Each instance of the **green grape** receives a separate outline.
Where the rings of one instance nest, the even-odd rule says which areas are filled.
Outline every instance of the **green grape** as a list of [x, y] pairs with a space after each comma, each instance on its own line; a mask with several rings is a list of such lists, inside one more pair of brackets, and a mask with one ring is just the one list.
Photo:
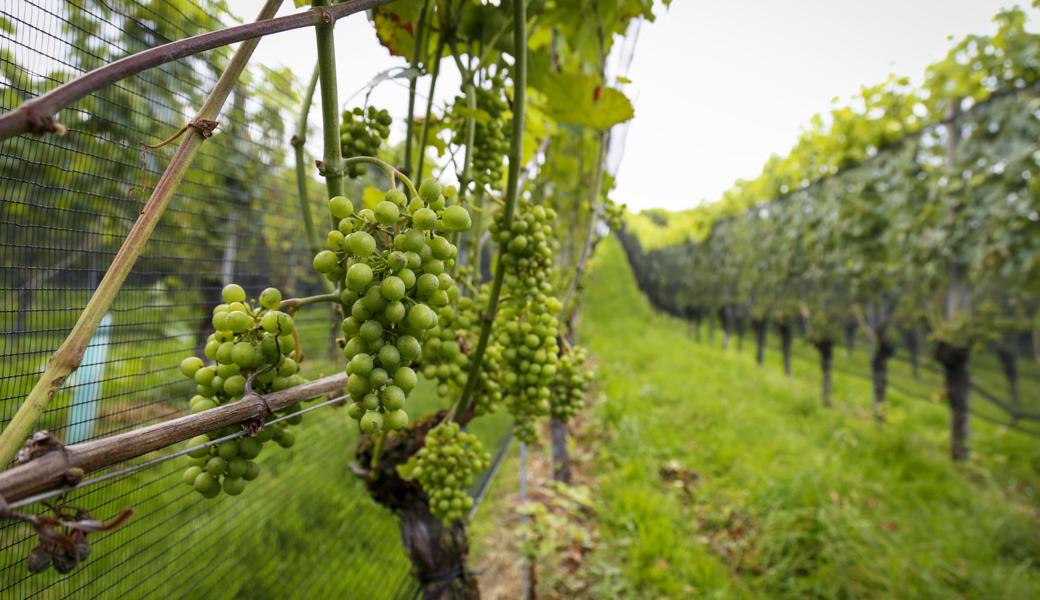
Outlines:
[[592, 369], [586, 366], [587, 358], [587, 352], [584, 347], [574, 346], [562, 354], [559, 361], [551, 391], [551, 414], [559, 419], [566, 420], [578, 414], [583, 407], [588, 390], [594, 376]]
[[446, 524], [464, 518], [468, 509], [472, 507], [472, 498], [465, 492], [473, 483], [475, 477], [490, 466], [490, 457], [475, 436], [461, 430], [456, 422], [446, 422], [437, 425], [426, 434], [424, 445], [402, 468], [404, 478], [418, 481], [427, 496], [431, 513]]
[[522, 198], [518, 203], [511, 226], [506, 230], [499, 221], [493, 224], [492, 232], [503, 251], [499, 257], [504, 267], [504, 284], [509, 300], [502, 303], [496, 317], [495, 342], [499, 355], [500, 379], [503, 401], [514, 418], [516, 432], [520, 439], [530, 442], [536, 438], [535, 419], [548, 415], [551, 409], [551, 388], [558, 370], [558, 340], [559, 327], [557, 315], [561, 307], [553, 292], [555, 253], [557, 244], [553, 229], [556, 213], [550, 208], [534, 205]]
[[[377, 156], [381, 145], [389, 136], [392, 119], [387, 111], [370, 107], [366, 110], [359, 107], [343, 112], [340, 128], [340, 136], [342, 155], [347, 158], [361, 156]], [[366, 167], [362, 164], [352, 163], [347, 166], [347, 175], [352, 178], [356, 178], [366, 173]], [[347, 214], [341, 216], [334, 211], [332, 215], [341, 218], [351, 215]]]
[[[189, 357], [181, 362], [181, 372], [196, 383], [197, 394], [189, 399], [189, 408], [193, 414], [205, 411], [242, 398], [250, 378], [255, 392], [265, 394], [302, 383], [297, 361], [287, 356], [295, 350], [294, 324], [291, 316], [278, 310], [282, 300], [282, 294], [275, 288], [266, 288], [256, 301], [247, 300], [244, 289], [232, 283], [221, 291], [225, 303], [213, 308], [213, 321], [217, 329], [207, 342], [205, 356], [214, 363], [207, 365], [201, 358]], [[222, 489], [231, 496], [243, 492], [245, 482], [257, 477], [258, 469], [249, 461], [258, 456], [264, 443], [273, 440], [285, 447], [291, 446], [295, 438], [286, 428], [301, 421], [296, 417], [266, 428], [253, 437], [245, 437], [194, 450], [188, 454], [184, 481], [191, 484], [205, 498], [215, 497]], [[238, 431], [233, 426], [190, 439], [189, 446], [197, 446]]]
[[[508, 108], [504, 95], [504, 85], [501, 77], [495, 77], [488, 80], [489, 87], [476, 87], [476, 108], [488, 115], [489, 119], [475, 120], [473, 158], [471, 170], [474, 178], [479, 184], [485, 184], [497, 189], [501, 188], [503, 177], [503, 162], [509, 148], [509, 132], [510, 124], [507, 112]], [[454, 133], [453, 143], [459, 145], [465, 144], [467, 134], [466, 117], [469, 113], [466, 98], [462, 96], [456, 98], [450, 117]]]
[[[436, 234], [446, 202], [436, 181], [428, 180], [421, 185], [422, 192], [405, 206], [406, 196], [399, 190], [389, 189], [374, 210], [362, 210], [341, 219], [336, 231], [351, 230], [342, 241], [318, 253], [314, 261], [315, 269], [341, 273], [338, 281], [344, 288], [339, 295], [346, 317], [340, 325], [346, 339], [342, 349], [347, 360], [347, 390], [354, 400], [347, 412], [366, 434], [406, 427], [409, 421], [405, 407], [408, 394], [416, 385], [416, 373], [411, 367], [422, 355], [422, 342], [437, 325], [438, 315], [435, 309], [446, 305], [449, 299], [443, 289], [455, 289], [455, 283], [448, 271], [453, 268], [458, 250], [448, 239]], [[454, 221], [470, 219], [464, 208], [456, 206]], [[330, 209], [346, 214], [342, 204], [330, 202]]]

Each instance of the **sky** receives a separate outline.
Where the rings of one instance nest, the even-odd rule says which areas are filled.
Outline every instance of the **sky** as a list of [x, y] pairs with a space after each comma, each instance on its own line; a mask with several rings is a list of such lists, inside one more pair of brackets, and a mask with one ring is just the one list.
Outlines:
[[[894, 72], [920, 82], [926, 65], [941, 59], [953, 44], [947, 37], [993, 32], [992, 15], [1015, 3], [1002, 0], [695, 0], [674, 0], [669, 10], [661, 9], [655, 22], [641, 26], [626, 91], [635, 105], [636, 118], [629, 124], [613, 197], [635, 210], [657, 207], [678, 210], [715, 200], [739, 178], [754, 178], [770, 155], [786, 153], [813, 114], [829, 110], [833, 97], [848, 98], [865, 85], [878, 83]], [[380, 46], [365, 16], [355, 15], [336, 24], [337, 66], [341, 102], [363, 87], [376, 73], [405, 63]], [[315, 49], [314, 33], [308, 29], [282, 33], [261, 41], [254, 60], [268, 65], [289, 67], [304, 81], [313, 69]], [[401, 139], [407, 103], [406, 90], [402, 82], [387, 82], [375, 88], [370, 103], [388, 109], [398, 120], [394, 138]], [[457, 72], [445, 61], [434, 102], [439, 107], [455, 95], [459, 82]], [[231, 12], [252, 21], [260, 4], [257, 0], [230, 0]], [[279, 15], [295, 13], [292, 2], [286, 2]], [[358, 105], [362, 99], [359, 95], [349, 105]]]

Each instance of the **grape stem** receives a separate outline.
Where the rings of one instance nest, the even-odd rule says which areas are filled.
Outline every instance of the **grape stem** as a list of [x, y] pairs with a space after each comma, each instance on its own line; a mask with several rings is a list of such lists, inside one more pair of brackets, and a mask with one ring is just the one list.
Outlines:
[[431, 81], [428, 94], [426, 110], [426, 115], [420, 131], [420, 138], [418, 148], [418, 154], [416, 176], [421, 180], [423, 176], [423, 170], [425, 159], [425, 151], [428, 140], [429, 126], [433, 113], [434, 96], [436, 85], [440, 72], [440, 63], [445, 43], [445, 39], [442, 34], [439, 38], [432, 63]]
[[387, 433], [385, 431], [378, 432], [373, 450], [373, 453], [370, 465], [369, 474], [370, 479], [374, 480], [378, 478], [378, 467], [381, 456], [384, 441]]
[[309, 207], [306, 156], [305, 145], [308, 127], [307, 122], [319, 76], [319, 69], [315, 64], [311, 78], [301, 100], [301, 107], [294, 134], [290, 142], [294, 150], [295, 158], [295, 175], [300, 206], [301, 214], [312, 254], [317, 254], [320, 250], [319, 241], [314, 227], [313, 218]]
[[404, 153], [404, 171], [410, 173], [412, 164], [412, 143], [414, 124], [415, 104], [419, 71], [419, 65], [422, 59], [422, 52], [425, 41], [424, 35], [427, 28], [426, 20], [431, 0], [424, 0], [423, 5], [416, 26], [414, 51], [411, 63], [411, 69], [413, 73], [409, 85], [405, 148]]
[[[513, 75], [514, 90], [511, 138], [509, 157], [507, 190], [502, 216], [502, 229], [507, 232], [511, 227], [519, 192], [518, 188], [520, 164], [522, 159], [526, 82], [527, 35], [526, 28], [526, 0], [514, 0], [513, 7], [514, 62]], [[499, 259], [496, 266], [486, 313], [483, 318], [479, 340], [473, 355], [467, 380], [461, 396], [448, 415], [448, 421], [468, 415], [493, 326], [503, 285], [505, 273], [505, 263]]]
[[281, 302], [279, 308], [294, 312], [303, 306], [323, 302], [331, 302], [333, 303], [341, 301], [338, 293], [333, 292], [331, 293], [316, 295], [307, 297], [286, 299]]
[[398, 170], [390, 164], [378, 158], [369, 156], [358, 156], [345, 159], [344, 164], [348, 165], [356, 163], [369, 163], [382, 167], [391, 183], [390, 188], [396, 187], [395, 181], [395, 177], [400, 178], [414, 198], [419, 195], [412, 181], [402, 172]]
[[[198, 124], [213, 123], [245, 68], [260, 38], [255, 38], [242, 42], [194, 120], [189, 134], [183, 137], [174, 155], [100, 283], [69, 334], [48, 362], [47, 366], [14, 416], [0, 435], [0, 469], [9, 464], [54, 396], [58, 393], [68, 377], [80, 366], [87, 345], [143, 250], [179, 184], [208, 135]], [[267, 0], [261, 9], [257, 21], [272, 19], [283, 0]]]
[[[344, 166], [342, 155], [339, 125], [339, 114], [335, 52], [334, 29], [335, 21], [333, 20], [315, 27], [318, 60], [324, 151], [322, 169], [325, 177], [327, 193], [329, 198], [343, 195], [343, 174]], [[313, 5], [317, 7], [324, 7], [330, 4], [330, 0], [314, 0]]]

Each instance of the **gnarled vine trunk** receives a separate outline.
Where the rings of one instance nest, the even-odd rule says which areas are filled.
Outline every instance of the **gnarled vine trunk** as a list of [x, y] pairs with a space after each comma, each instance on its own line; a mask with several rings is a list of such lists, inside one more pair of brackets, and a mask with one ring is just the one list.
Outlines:
[[874, 348], [871, 360], [872, 398], [872, 407], [874, 418], [879, 421], [884, 421], [884, 412], [887, 390], [887, 364], [889, 360], [895, 353], [895, 346], [890, 340], [883, 336], [879, 336]]
[[753, 318], [751, 320], [751, 327], [755, 334], [756, 346], [756, 362], [759, 366], [763, 365], [767, 332], [767, 320], [763, 318]]
[[[366, 486], [373, 500], [391, 510], [397, 515], [401, 528], [402, 541], [413, 565], [413, 574], [422, 586], [422, 595], [425, 600], [479, 600], [480, 594], [477, 579], [467, 570], [468, 540], [465, 521], [445, 524], [429, 512], [427, 496], [417, 482], [404, 480], [397, 473], [397, 466], [403, 464], [422, 447], [427, 432], [443, 419], [447, 411], [441, 411], [417, 422], [414, 427], [401, 432], [388, 432], [384, 441], [380, 460], [374, 475], [366, 478]], [[358, 444], [357, 459], [360, 466], [365, 467], [371, 463], [375, 443], [371, 436], [364, 436]]]
[[552, 450], [552, 454], [553, 476], [554, 480], [569, 484], [571, 483], [571, 467], [567, 445], [567, 425], [565, 421], [555, 416], [550, 418], [550, 434]]
[[1020, 401], [1019, 383], [1016, 357], [1011, 344], [1006, 340], [1005, 342], [996, 344], [994, 349], [1001, 366], [1002, 371], [1007, 381], [1010, 400], [1012, 404], [1018, 405]]
[[909, 356], [912, 373], [913, 380], [919, 380], [919, 354], [920, 348], [919, 337], [917, 331], [913, 329], [907, 329], [904, 334], [904, 340]]
[[791, 376], [792, 372], [791, 357], [791, 353], [793, 338], [793, 329], [789, 320], [785, 319], [778, 324], [777, 326], [781, 339], [781, 345], [784, 371], [787, 376]]
[[935, 348], [935, 358], [943, 366], [946, 392], [951, 411], [951, 456], [953, 460], [965, 460], [970, 456], [968, 447], [970, 410], [969, 406], [970, 382], [970, 348], [952, 345], [945, 342], [938, 342]]
[[728, 306], [724, 306], [719, 309], [718, 314], [723, 332], [722, 346], [723, 350], [728, 349], [732, 324], [730, 317], [730, 311]]
[[833, 360], [833, 355], [834, 341], [828, 338], [815, 341], [814, 344], [820, 356], [820, 364], [822, 380], [821, 395], [822, 402], [824, 406], [831, 406], [831, 387]]
[[740, 311], [735, 311], [736, 313], [733, 320], [737, 343], [737, 349], [738, 353], [743, 352], [743, 344], [746, 327], [746, 323], [745, 318]]

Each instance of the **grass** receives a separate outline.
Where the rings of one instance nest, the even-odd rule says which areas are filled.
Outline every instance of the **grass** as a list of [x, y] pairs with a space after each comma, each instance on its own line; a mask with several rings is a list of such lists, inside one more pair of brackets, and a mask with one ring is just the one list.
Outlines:
[[[954, 465], [948, 458], [948, 411], [945, 405], [892, 391], [887, 423], [878, 426], [870, 419], [870, 382], [838, 373], [834, 381], [834, 409], [823, 409], [818, 398], [818, 373], [812, 360], [797, 361], [793, 378], [784, 377], [775, 353], [764, 368], [755, 365], [749, 348], [742, 353], [689, 339], [684, 323], [653, 311], [638, 290], [618, 244], [605, 243], [590, 275], [579, 338], [598, 356], [604, 397], [594, 411], [612, 436], [596, 462], [603, 531], [620, 555], [630, 598], [712, 598], [1019, 598], [1040, 597], [1040, 530], [1037, 522], [1040, 446], [1035, 438], [976, 419], [972, 423], [972, 461]], [[688, 488], [660, 476], [665, 464], [688, 474]], [[909, 388], [905, 373], [895, 372], [892, 380]]]
[[[238, 497], [221, 496], [207, 501], [180, 482], [184, 464], [178, 459], [72, 495], [71, 504], [89, 508], [95, 517], [109, 519], [125, 507], [133, 507], [135, 515], [122, 529], [92, 537], [94, 549], [87, 561], [67, 577], [52, 571], [30, 577], [23, 562], [34, 541], [28, 527], [9, 523], [0, 528], [0, 590], [12, 597], [56, 598], [73, 597], [112, 598], [319, 598], [330, 597], [393, 598], [414, 587], [395, 516], [370, 500], [362, 482], [346, 469], [357, 439], [357, 428], [342, 410], [324, 409], [306, 416], [297, 430], [297, 444], [287, 451], [270, 444], [260, 457], [261, 475]], [[507, 415], [477, 420], [471, 428], [494, 453], [510, 425]], [[431, 385], [423, 381], [409, 400], [411, 414], [421, 416], [444, 406]]]

